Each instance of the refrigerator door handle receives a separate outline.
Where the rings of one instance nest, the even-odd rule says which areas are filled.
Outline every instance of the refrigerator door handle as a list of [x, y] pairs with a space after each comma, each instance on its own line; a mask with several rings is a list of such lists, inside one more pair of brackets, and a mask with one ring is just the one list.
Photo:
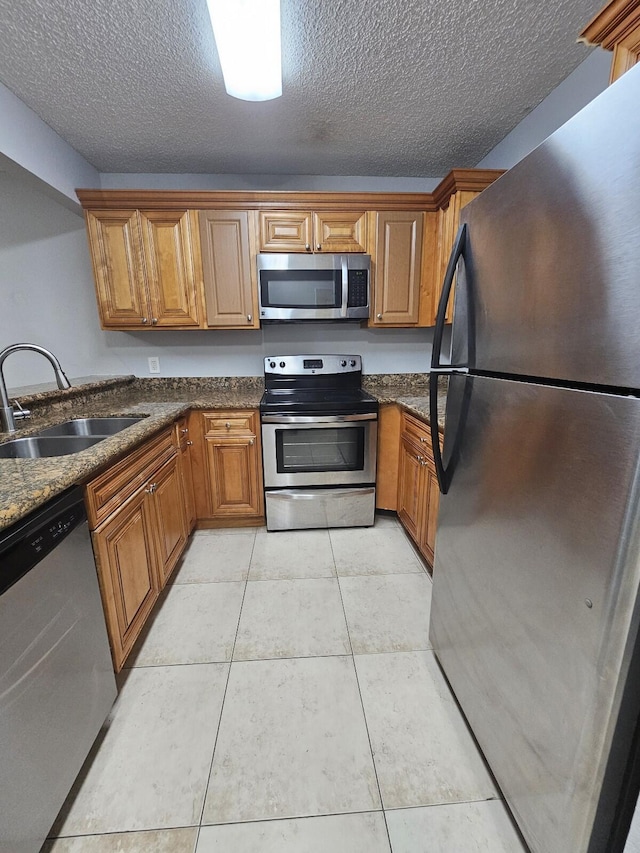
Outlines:
[[431, 370], [435, 371], [449, 368], [451, 365], [442, 365], [440, 360], [447, 305], [458, 262], [463, 255], [466, 243], [467, 226], [464, 222], [459, 228], [445, 274], [437, 314], [432, 349]]
[[430, 378], [429, 387], [429, 401], [431, 443], [435, 468], [439, 487], [441, 494], [446, 494], [449, 487], [449, 479], [444, 467], [440, 448], [438, 424], [438, 412], [437, 407], [438, 385], [436, 375]]
[[458, 231], [447, 267], [443, 283], [437, 314], [432, 348], [431, 369], [432, 378], [430, 382], [429, 399], [432, 450], [439, 487], [442, 494], [446, 494], [449, 488], [450, 480], [444, 467], [439, 442], [437, 401], [438, 403], [437, 374], [466, 373], [467, 368], [454, 368], [450, 365], [443, 365], [440, 360], [447, 305], [457, 265], [463, 254], [466, 243], [467, 227], [464, 222]]

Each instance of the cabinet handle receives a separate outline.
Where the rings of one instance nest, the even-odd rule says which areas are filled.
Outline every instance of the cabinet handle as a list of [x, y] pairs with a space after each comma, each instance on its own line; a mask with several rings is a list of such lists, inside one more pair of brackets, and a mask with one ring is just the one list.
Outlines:
[[321, 251], [322, 246], [320, 245], [322, 244], [317, 244], [317, 247], [316, 247], [318, 251]]
[[228, 431], [231, 427], [231, 426], [230, 422], [226, 422], [225, 425], [225, 427]]
[[247, 320], [248, 322], [252, 322], [252, 315], [250, 314], [247, 315]]
[[193, 441], [189, 440], [186, 443], [187, 446], [189, 446], [193, 445]]
[[380, 313], [377, 314], [377, 319], [380, 320], [384, 319], [383, 318], [383, 315]]
[[426, 438], [421, 436], [419, 439], [421, 443], [426, 443], [427, 441], [427, 439]]
[[311, 251], [311, 247], [310, 244], [306, 244], [305, 247], [305, 248], [307, 251]]
[[148, 318], [144, 317], [146, 318], [142, 318], [141, 323], [143, 324], [147, 324], [148, 322]]
[[157, 485], [156, 483], [152, 483], [145, 491], [147, 494], [151, 494], [155, 493], [157, 489]]
[[255, 442], [254, 443], [254, 439], [250, 439], [248, 443], [249, 443], [250, 446], [253, 446]]
[[181, 428], [180, 432], [184, 435], [188, 434], [188, 428]]
[[158, 321], [158, 318], [154, 317], [151, 322], [153, 326], [154, 325], [157, 325]]

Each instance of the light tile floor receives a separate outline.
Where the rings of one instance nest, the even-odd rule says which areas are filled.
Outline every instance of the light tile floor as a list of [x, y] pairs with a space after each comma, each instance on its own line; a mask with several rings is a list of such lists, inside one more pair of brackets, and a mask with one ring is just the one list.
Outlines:
[[372, 529], [268, 533], [263, 529], [197, 532], [119, 679], [120, 696], [44, 847], [46, 853], [387, 853], [525, 853], [505, 808], [437, 666], [427, 635], [432, 584], [407, 537], [394, 518], [380, 517]]

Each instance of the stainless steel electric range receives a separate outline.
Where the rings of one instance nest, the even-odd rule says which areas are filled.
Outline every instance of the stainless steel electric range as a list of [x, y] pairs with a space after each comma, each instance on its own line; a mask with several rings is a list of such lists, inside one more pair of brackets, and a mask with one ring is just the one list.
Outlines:
[[260, 403], [267, 530], [362, 526], [374, 524], [378, 401], [361, 389], [362, 369], [361, 358], [357, 355], [291, 355], [265, 358], [265, 391]]

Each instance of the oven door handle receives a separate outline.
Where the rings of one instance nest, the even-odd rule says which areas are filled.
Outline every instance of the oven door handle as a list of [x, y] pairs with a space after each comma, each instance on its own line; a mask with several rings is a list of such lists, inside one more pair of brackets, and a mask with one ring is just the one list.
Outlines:
[[350, 422], [363, 421], [376, 421], [378, 417], [376, 413], [327, 416], [320, 415], [316, 416], [288, 415], [266, 414], [261, 417], [262, 423], [288, 424], [317, 424]]

